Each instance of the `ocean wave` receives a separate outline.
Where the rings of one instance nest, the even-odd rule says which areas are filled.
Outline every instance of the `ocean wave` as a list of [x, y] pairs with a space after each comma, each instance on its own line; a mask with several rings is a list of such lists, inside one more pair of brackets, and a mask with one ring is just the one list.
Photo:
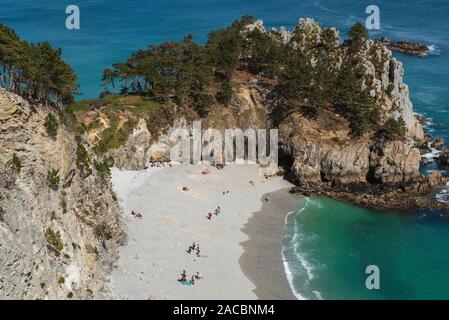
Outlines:
[[[306, 300], [303, 294], [300, 293], [295, 286], [294, 282], [294, 278], [293, 267], [286, 257], [286, 253], [287, 249], [291, 248], [297, 260], [300, 264], [306, 275], [305, 285], [307, 285], [310, 280], [314, 279], [313, 268], [312, 264], [307, 260], [305, 253], [301, 254], [299, 248], [301, 237], [299, 231], [299, 227], [295, 218], [294, 220], [293, 231], [293, 235], [288, 242], [288, 244], [283, 247], [282, 252], [283, 263], [285, 272], [291, 289], [296, 298], [300, 300]], [[291, 211], [286, 217], [285, 222], [286, 226], [289, 222], [289, 218], [293, 215], [296, 216], [302, 212], [311, 204], [315, 204], [317, 203], [309, 198], [306, 198], [306, 201], [302, 208], [296, 211]], [[316, 298], [321, 300], [322, 298], [321, 294], [317, 290], [312, 292]], [[288, 232], [284, 237], [283, 242], [289, 237]]]
[[428, 46], [429, 50], [428, 54], [431, 55], [439, 55], [441, 54], [441, 50], [435, 45], [430, 45]]
[[427, 153], [422, 155], [421, 158], [427, 163], [433, 162], [441, 155], [441, 151], [436, 149], [433, 146], [432, 148], [432, 143], [435, 141], [432, 141], [428, 143], [428, 147], [431, 151]]
[[436, 196], [437, 201], [444, 203], [449, 203], [449, 183], [447, 183], [446, 187], [443, 188]]

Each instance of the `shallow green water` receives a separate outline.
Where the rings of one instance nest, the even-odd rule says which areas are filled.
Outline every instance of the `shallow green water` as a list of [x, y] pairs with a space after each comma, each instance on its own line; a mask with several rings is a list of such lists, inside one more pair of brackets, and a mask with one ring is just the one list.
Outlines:
[[[324, 198], [303, 199], [305, 207], [298, 213], [290, 214], [287, 218], [287, 234], [284, 240], [284, 257], [290, 279], [298, 297], [309, 299], [416, 299], [449, 298], [449, 251], [447, 243], [449, 238], [449, 220], [436, 211], [428, 211], [415, 214], [403, 214], [372, 211]], [[365, 281], [368, 276], [365, 272], [367, 265], [377, 265], [380, 270], [380, 290], [368, 290], [365, 285]]]

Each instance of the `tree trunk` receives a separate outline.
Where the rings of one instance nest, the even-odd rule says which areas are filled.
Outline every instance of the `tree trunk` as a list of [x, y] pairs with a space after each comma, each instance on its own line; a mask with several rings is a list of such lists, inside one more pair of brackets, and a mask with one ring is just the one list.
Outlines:
[[9, 66], [9, 90], [12, 91], [13, 91], [14, 87], [14, 66], [15, 65], [11, 64]]

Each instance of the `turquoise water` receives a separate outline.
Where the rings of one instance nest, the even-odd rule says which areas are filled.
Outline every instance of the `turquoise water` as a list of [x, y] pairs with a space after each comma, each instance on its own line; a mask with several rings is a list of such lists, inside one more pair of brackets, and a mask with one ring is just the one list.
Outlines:
[[[449, 298], [449, 273], [445, 269], [449, 262], [445, 241], [449, 232], [449, 222], [439, 216], [438, 212], [427, 212], [405, 215], [382, 213], [357, 208], [326, 199], [312, 199], [301, 213], [288, 216], [285, 256], [292, 271], [291, 279], [296, 292], [306, 298], [369, 298]], [[149, 44], [182, 38], [186, 33], [191, 33], [199, 42], [205, 42], [208, 30], [227, 25], [244, 14], [250, 14], [264, 20], [266, 26], [293, 28], [299, 17], [313, 17], [325, 26], [335, 26], [344, 34], [353, 23], [366, 18], [365, 9], [372, 2], [364, 0], [311, 0], [307, 1], [287, 0], [129, 0], [80, 0], [75, 2], [81, 9], [81, 30], [65, 30], [66, 6], [73, 3], [59, 0], [1, 0], [0, 21], [15, 29], [27, 41], [49, 41], [54, 45], [63, 48], [63, 56], [73, 66], [79, 77], [81, 98], [92, 98], [98, 96], [101, 73], [103, 69], [126, 58], [130, 53]], [[412, 101], [416, 111], [430, 118], [431, 122], [425, 129], [449, 143], [449, 2], [445, 0], [416, 0], [402, 1], [378, 0], [375, 4], [379, 6], [381, 15], [381, 30], [370, 33], [374, 37], [385, 35], [394, 40], [405, 39], [420, 41], [435, 48], [431, 55], [424, 59], [395, 54], [405, 65], [405, 79], [410, 88]], [[364, 287], [365, 267], [369, 264], [379, 265], [381, 273], [381, 291], [369, 291]]]
[[[440, 217], [439, 212], [428, 212], [417, 214], [401, 214], [389, 212], [377, 212], [360, 208], [332, 200], [321, 198], [304, 199], [305, 206], [299, 214], [288, 215], [287, 234], [284, 240], [284, 256], [290, 272], [290, 279], [298, 298], [311, 299], [449, 299], [449, 274], [447, 267], [449, 260], [449, 252], [446, 246], [449, 227], [449, 219]], [[379, 266], [380, 290], [368, 290], [364, 284], [368, 275], [364, 272], [369, 265]]]

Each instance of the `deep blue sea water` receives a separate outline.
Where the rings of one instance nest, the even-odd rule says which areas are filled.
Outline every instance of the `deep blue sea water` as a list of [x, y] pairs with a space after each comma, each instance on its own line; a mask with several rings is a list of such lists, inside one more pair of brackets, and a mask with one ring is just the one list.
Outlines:
[[[126, 0], [84, 0], [76, 1], [54, 0], [0, 0], [0, 21], [15, 29], [22, 38], [32, 42], [48, 40], [55, 46], [63, 48], [63, 56], [73, 66], [79, 77], [81, 98], [94, 98], [102, 91], [99, 86], [102, 70], [113, 63], [122, 61], [132, 52], [149, 44], [180, 38], [191, 32], [198, 41], [204, 42], [209, 30], [227, 25], [244, 14], [250, 14], [264, 20], [266, 26], [293, 28], [299, 17], [313, 17], [325, 26], [336, 26], [344, 35], [352, 24], [366, 19], [365, 8], [373, 2], [364, 0], [245, 0]], [[449, 260], [445, 243], [449, 234], [449, 222], [436, 213], [424, 212], [404, 216], [393, 213], [381, 213], [357, 208], [326, 199], [312, 199], [302, 212], [288, 217], [285, 253], [294, 289], [305, 298], [449, 298], [449, 273], [445, 270]], [[430, 118], [433, 122], [425, 129], [449, 143], [449, 18], [449, 2], [445, 0], [414, 0], [404, 1], [376, 0], [381, 16], [381, 30], [370, 33], [374, 37], [385, 35], [394, 40], [407, 39], [422, 42], [433, 47], [433, 53], [425, 59], [395, 54], [405, 65], [405, 81], [409, 86], [415, 111]], [[364, 287], [365, 267], [370, 264], [379, 265], [381, 272], [381, 290], [369, 291]], [[65, 26], [65, 8], [72, 3], [78, 5], [81, 11], [81, 30], [67, 30]]]

